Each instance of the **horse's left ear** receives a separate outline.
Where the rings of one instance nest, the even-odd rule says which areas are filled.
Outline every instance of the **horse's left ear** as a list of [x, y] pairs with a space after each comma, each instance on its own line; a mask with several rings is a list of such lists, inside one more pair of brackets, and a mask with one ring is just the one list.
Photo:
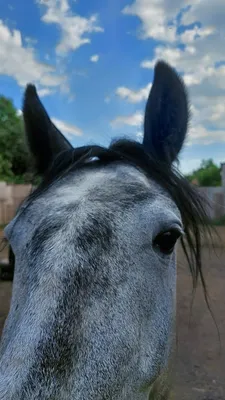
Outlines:
[[38, 96], [35, 86], [30, 83], [25, 90], [23, 108], [23, 115], [27, 140], [29, 149], [33, 157], [38, 175], [44, 175], [56, 156], [62, 152], [73, 148], [69, 142], [56, 127], [51, 120], [46, 111]]
[[153, 84], [146, 105], [144, 123], [144, 135], [143, 144], [145, 151], [151, 154], [159, 160], [170, 164], [177, 159], [177, 157], [183, 145], [187, 131], [189, 119], [189, 108], [187, 92], [183, 81], [172, 67], [160, 60], [155, 67]]

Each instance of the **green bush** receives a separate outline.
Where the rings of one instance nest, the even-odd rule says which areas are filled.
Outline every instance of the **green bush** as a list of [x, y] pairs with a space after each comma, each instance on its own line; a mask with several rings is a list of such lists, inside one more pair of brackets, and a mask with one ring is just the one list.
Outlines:
[[199, 169], [194, 170], [192, 174], [187, 175], [186, 177], [191, 183], [193, 180], [197, 180], [199, 186], [203, 186], [207, 187], [212, 186], [221, 186], [222, 183], [221, 178], [220, 168], [214, 163], [212, 159], [208, 159], [210, 160], [202, 160], [201, 164]]

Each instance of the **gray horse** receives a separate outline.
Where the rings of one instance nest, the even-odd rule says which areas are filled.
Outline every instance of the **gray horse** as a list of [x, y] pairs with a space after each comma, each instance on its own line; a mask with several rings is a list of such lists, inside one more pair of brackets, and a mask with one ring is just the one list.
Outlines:
[[169, 399], [169, 368], [174, 339], [176, 310], [176, 267], [175, 246], [180, 236], [183, 248], [188, 259], [195, 285], [199, 274], [203, 281], [200, 252], [201, 238], [200, 229], [203, 225], [205, 216], [200, 197], [173, 166], [183, 145], [188, 127], [189, 116], [187, 95], [183, 81], [172, 68], [161, 60], [155, 67], [153, 84], [146, 106], [144, 122], [144, 136], [142, 144], [126, 139], [116, 140], [107, 148], [96, 146], [86, 146], [74, 149], [53, 124], [40, 101], [33, 85], [28, 85], [25, 93], [23, 111], [27, 142], [36, 164], [37, 173], [43, 177], [39, 187], [22, 203], [15, 217], [4, 230], [15, 257], [15, 271], [11, 306], [4, 330], [0, 350], [0, 400], [107, 400], [130, 400]]

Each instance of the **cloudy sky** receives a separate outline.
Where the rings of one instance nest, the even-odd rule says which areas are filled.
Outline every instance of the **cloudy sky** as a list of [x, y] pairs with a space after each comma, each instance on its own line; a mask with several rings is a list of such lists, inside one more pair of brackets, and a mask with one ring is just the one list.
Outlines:
[[183, 172], [188, 172], [199, 165], [202, 158], [213, 158], [218, 164], [225, 159], [225, 0], [59, 0], [0, 0], [0, 93], [13, 99], [15, 106], [20, 110], [24, 87], [29, 82], [35, 83], [42, 100], [54, 122], [76, 147], [88, 143], [109, 144], [111, 138], [126, 135], [140, 140], [142, 133], [142, 122], [145, 103], [152, 81], [155, 62], [159, 59], [164, 59], [174, 66], [184, 78], [190, 94], [192, 117], [188, 140], [181, 157], [181, 168]]

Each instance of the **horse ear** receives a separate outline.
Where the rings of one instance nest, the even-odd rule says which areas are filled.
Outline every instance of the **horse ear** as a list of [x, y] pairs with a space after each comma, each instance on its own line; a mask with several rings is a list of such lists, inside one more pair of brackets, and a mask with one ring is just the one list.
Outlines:
[[54, 159], [60, 152], [73, 148], [66, 138], [62, 134], [51, 121], [47, 113], [38, 96], [34, 85], [29, 84], [25, 90], [23, 106], [23, 114], [26, 136], [29, 149], [34, 158], [36, 168], [38, 174], [43, 175], [47, 170]]
[[189, 119], [189, 109], [187, 92], [183, 81], [172, 67], [160, 60], [155, 67], [153, 84], [146, 105], [144, 121], [144, 133], [143, 144], [145, 151], [162, 161], [170, 164], [177, 159], [177, 157], [183, 145], [187, 131]]

